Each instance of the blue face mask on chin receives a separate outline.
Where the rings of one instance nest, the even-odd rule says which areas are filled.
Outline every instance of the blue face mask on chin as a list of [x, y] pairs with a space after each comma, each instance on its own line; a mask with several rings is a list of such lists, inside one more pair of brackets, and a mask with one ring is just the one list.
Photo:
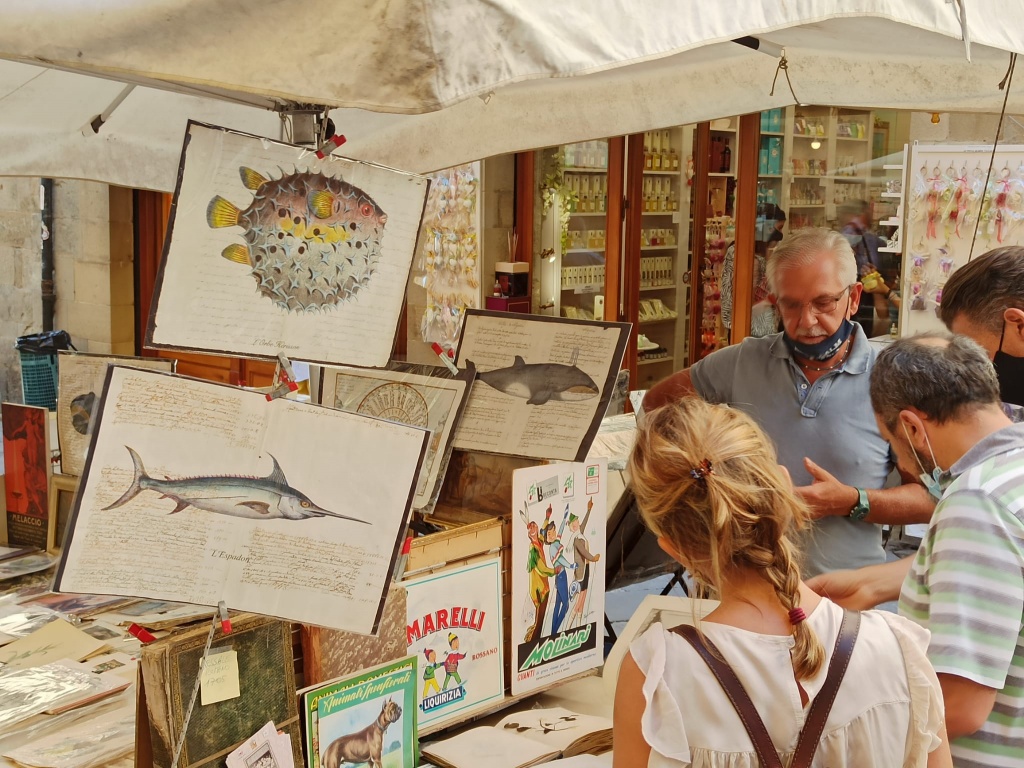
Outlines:
[[833, 357], [850, 337], [855, 329], [855, 324], [848, 319], [844, 319], [837, 330], [830, 336], [824, 340], [815, 344], [805, 344], [791, 337], [785, 332], [784, 341], [791, 352], [807, 360], [820, 361], [826, 361]]
[[914, 454], [915, 460], [922, 471], [918, 476], [922, 483], [929, 493], [931, 497], [937, 501], [941, 500], [944, 490], [945, 480], [947, 480], [946, 473], [941, 470], [934, 458], [934, 453], [931, 448], [930, 441], [925, 432], [925, 439], [932, 454], [932, 459], [934, 467], [931, 473], [925, 472], [923, 465], [917, 453], [912, 444], [905, 424], [901, 423], [911, 450]]

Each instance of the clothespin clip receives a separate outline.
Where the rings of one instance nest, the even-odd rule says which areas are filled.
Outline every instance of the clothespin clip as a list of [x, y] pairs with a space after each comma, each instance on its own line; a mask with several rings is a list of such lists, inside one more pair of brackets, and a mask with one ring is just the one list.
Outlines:
[[136, 623], [132, 623], [128, 628], [128, 633], [139, 640], [141, 643], [146, 644], [155, 641], [156, 637], [147, 630]]
[[298, 390], [298, 384], [294, 381], [295, 375], [291, 363], [285, 355], [279, 353], [278, 358], [278, 366], [275, 379], [278, 382], [272, 391], [266, 395], [267, 402], [279, 398]]
[[453, 375], [458, 375], [459, 370], [451, 359], [451, 350], [446, 353], [439, 343], [433, 341], [431, 348]]
[[323, 144], [319, 146], [315, 154], [318, 159], [323, 159], [331, 154], [336, 149], [348, 141], [344, 135], [335, 134], [326, 140]]
[[224, 634], [230, 634], [232, 630], [231, 622], [225, 601], [220, 601], [218, 604], [218, 613], [221, 624], [221, 627]]

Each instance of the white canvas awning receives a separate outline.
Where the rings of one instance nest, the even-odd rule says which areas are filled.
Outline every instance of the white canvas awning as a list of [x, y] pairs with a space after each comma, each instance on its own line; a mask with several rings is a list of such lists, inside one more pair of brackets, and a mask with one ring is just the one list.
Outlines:
[[[0, 174], [91, 178], [124, 185], [167, 190], [173, 188], [186, 120], [190, 118], [278, 138], [279, 121], [272, 108], [299, 103], [331, 106], [338, 130], [349, 138], [342, 154], [420, 172], [510, 151], [637, 131], [787, 105], [795, 101], [782, 73], [769, 97], [778, 60], [730, 41], [751, 35], [785, 47], [793, 86], [799, 102], [934, 111], [999, 111], [1003, 95], [997, 86], [1008, 66], [1008, 51], [1024, 51], [1024, 2], [1017, 0], [807, 0], [783, 3], [735, 0], [715, 4], [694, 0], [429, 0], [308, 0], [302, 3], [259, 0], [6, 0], [0, 13], [0, 103]], [[138, 84], [97, 134], [81, 129], [116, 99], [126, 83]], [[1011, 95], [1010, 111], [1024, 112], [1024, 97]], [[963, 29], [967, 29], [971, 60], [967, 60]]]

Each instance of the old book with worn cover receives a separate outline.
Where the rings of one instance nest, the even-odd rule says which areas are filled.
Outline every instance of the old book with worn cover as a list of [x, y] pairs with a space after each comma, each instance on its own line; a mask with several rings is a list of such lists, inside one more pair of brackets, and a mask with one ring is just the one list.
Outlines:
[[[296, 766], [302, 762], [290, 624], [286, 622], [252, 614], [241, 614], [232, 618], [232, 632], [225, 635], [218, 626], [210, 650], [231, 649], [237, 653], [240, 696], [204, 706], [197, 702], [188, 725], [179, 766], [183, 768], [200, 764], [207, 768], [224, 767], [226, 756], [267, 722], [272, 721], [291, 736]], [[209, 626], [204, 625], [175, 634], [142, 647], [141, 669], [146, 707], [144, 714], [148, 720], [148, 738], [139, 738], [140, 746], [151, 740], [153, 767], [167, 768], [171, 765], [175, 743], [182, 731], [185, 714], [198, 675]], [[140, 750], [138, 766], [149, 763]], [[140, 730], [147, 727], [140, 717]]]

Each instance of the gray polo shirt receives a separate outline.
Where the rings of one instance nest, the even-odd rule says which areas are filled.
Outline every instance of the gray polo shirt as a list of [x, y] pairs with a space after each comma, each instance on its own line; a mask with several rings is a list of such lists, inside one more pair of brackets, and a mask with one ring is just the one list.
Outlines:
[[[843, 365], [823, 375], [812, 386], [791, 356], [781, 334], [749, 339], [715, 352], [689, 368], [695, 391], [708, 402], [724, 403], [749, 413], [775, 442], [780, 464], [787, 468], [796, 487], [813, 482], [802, 461], [806, 456], [845, 484], [864, 489], [881, 489], [893, 467], [889, 447], [878, 432], [869, 397], [869, 371], [877, 354], [857, 324], [851, 353]], [[804, 576], [809, 577], [824, 572], [885, 562], [879, 526], [831, 515], [814, 522], [804, 541]]]

